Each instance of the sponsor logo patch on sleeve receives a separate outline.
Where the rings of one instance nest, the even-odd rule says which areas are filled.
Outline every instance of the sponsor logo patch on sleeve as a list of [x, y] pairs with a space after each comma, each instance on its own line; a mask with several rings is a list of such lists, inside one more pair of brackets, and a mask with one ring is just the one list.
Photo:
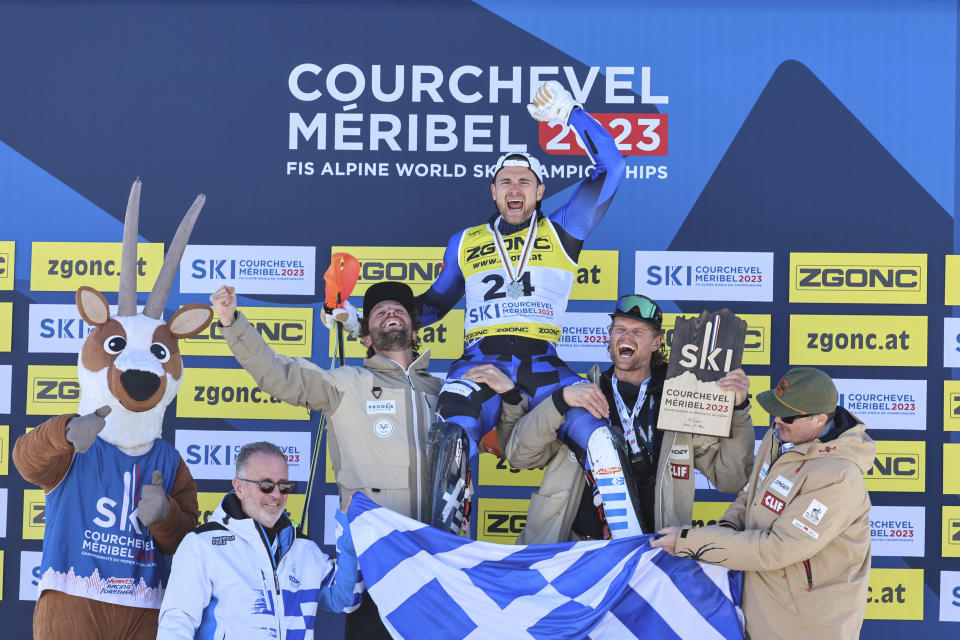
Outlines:
[[375, 400], [373, 401], [367, 401], [366, 411], [368, 415], [377, 414], [396, 414], [396, 400]]
[[762, 501], [763, 506], [777, 514], [781, 514], [785, 506], [785, 502], [768, 491], [764, 495]]
[[690, 465], [684, 465], [680, 464], [670, 463], [671, 476], [676, 479], [689, 479]]
[[782, 496], [787, 497], [792, 489], [793, 482], [785, 478], [780, 474], [771, 484], [771, 489], [781, 494]]
[[676, 445], [676, 444], [670, 447], [670, 458], [680, 460], [689, 460], [689, 445]]
[[815, 525], [819, 525], [821, 520], [828, 509], [828, 506], [815, 499], [813, 499], [803, 514], [803, 518]]
[[810, 527], [796, 519], [793, 519], [792, 524], [796, 527], [810, 536], [815, 539], [819, 538], [820, 534]]

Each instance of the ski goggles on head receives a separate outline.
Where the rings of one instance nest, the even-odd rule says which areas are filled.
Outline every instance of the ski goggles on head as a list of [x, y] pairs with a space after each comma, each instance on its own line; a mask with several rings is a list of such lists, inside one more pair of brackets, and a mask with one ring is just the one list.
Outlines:
[[643, 321], [654, 327], [657, 331], [661, 331], [662, 317], [662, 313], [659, 307], [654, 301], [647, 297], [639, 294], [631, 294], [622, 296], [618, 299], [614, 313], [610, 314], [611, 318], [618, 317], [627, 317]]
[[295, 482], [291, 481], [283, 480], [276, 482], [269, 480], [251, 480], [244, 478], [237, 478], [243, 481], [254, 483], [258, 485], [262, 493], [267, 494], [271, 494], [275, 486], [276, 486], [281, 494], [288, 494], [295, 486]]

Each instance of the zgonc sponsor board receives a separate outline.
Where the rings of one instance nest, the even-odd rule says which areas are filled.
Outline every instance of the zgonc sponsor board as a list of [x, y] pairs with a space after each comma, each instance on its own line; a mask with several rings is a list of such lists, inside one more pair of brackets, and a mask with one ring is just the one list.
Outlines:
[[11, 350], [12, 338], [13, 303], [9, 302], [0, 302], [0, 352], [8, 352]]
[[[292, 357], [310, 357], [312, 353], [313, 309], [309, 307], [244, 307], [239, 309], [268, 345], [278, 353]], [[181, 353], [185, 355], [232, 356], [218, 323], [219, 318], [215, 317], [205, 330], [193, 337], [180, 340]]]
[[[226, 494], [226, 491], [222, 492], [197, 492], [199, 512], [198, 519], [198, 526], [208, 523], [210, 518]], [[285, 512], [295, 526], [299, 525], [303, 512], [305, 501], [305, 495], [301, 494], [289, 493], [287, 497]]]
[[877, 451], [873, 466], [864, 475], [866, 487], [870, 491], [913, 492], [925, 492], [925, 441], [876, 441]]
[[508, 544], [515, 544], [516, 540], [526, 523], [526, 516], [530, 500], [521, 499], [479, 498], [477, 507], [478, 519], [478, 540]]
[[[443, 269], [444, 247], [334, 246], [331, 250], [332, 254], [344, 252], [354, 256], [360, 263], [359, 277], [351, 295], [362, 296], [370, 285], [385, 280], [408, 284], [417, 296], [426, 291]], [[585, 250], [580, 253], [578, 270], [571, 294], [572, 300], [612, 300], [617, 298], [619, 269], [618, 258], [619, 252], [614, 250]], [[492, 243], [489, 254], [494, 255]]]
[[944, 557], [960, 557], [960, 506], [955, 506], [951, 505], [942, 507], [942, 544], [941, 555]]
[[542, 482], [544, 467], [524, 470], [515, 468], [504, 459], [491, 454], [481, 454], [478, 459], [478, 484], [484, 486], [510, 486], [539, 487]]
[[[31, 256], [31, 291], [74, 291], [82, 285], [93, 287], [101, 292], [118, 292], [122, 242], [33, 242]], [[163, 262], [163, 243], [139, 243], [137, 249], [137, 291], [151, 291]]]
[[76, 412], [80, 396], [80, 387], [77, 376], [77, 367], [73, 365], [29, 365], [27, 369], [27, 391], [26, 414], [31, 415], [58, 415]]
[[259, 388], [249, 373], [242, 369], [190, 368], [183, 371], [182, 385], [177, 396], [176, 417], [295, 420], [309, 420], [309, 409], [285, 403]]
[[[431, 353], [431, 359], [457, 359], [463, 354], [464, 310], [453, 309], [449, 312], [439, 321], [418, 330], [418, 336], [421, 342], [419, 354], [429, 347]], [[365, 358], [367, 354], [367, 348], [359, 339], [345, 335], [344, 348], [346, 358]], [[337, 331], [330, 331], [329, 336], [328, 355], [333, 358], [336, 354], [337, 342]]]
[[903, 366], [927, 366], [927, 318], [923, 316], [813, 315], [790, 315], [790, 336], [789, 363], [793, 365]]
[[0, 290], [13, 290], [14, 286], [15, 242], [11, 241], [0, 241]]
[[888, 620], [923, 620], [923, 597], [924, 593], [923, 569], [894, 569], [872, 568], [870, 572], [865, 618]]
[[943, 420], [943, 427], [945, 431], [960, 431], [960, 381], [950, 380], [945, 380], [943, 384], [943, 407], [944, 411]]
[[789, 302], [834, 303], [925, 304], [927, 300], [927, 254], [833, 253], [790, 253]]

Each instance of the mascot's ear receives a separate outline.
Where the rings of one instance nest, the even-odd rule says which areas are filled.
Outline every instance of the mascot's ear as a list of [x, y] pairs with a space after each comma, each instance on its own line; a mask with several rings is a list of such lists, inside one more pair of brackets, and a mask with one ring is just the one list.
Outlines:
[[76, 293], [76, 303], [79, 312], [84, 321], [91, 325], [98, 326], [104, 325], [110, 318], [109, 306], [105, 297], [99, 292], [91, 287], [81, 286]]
[[167, 324], [173, 336], [178, 339], [189, 338], [203, 331], [211, 322], [214, 313], [210, 306], [199, 303], [191, 303], [180, 308], [170, 319]]

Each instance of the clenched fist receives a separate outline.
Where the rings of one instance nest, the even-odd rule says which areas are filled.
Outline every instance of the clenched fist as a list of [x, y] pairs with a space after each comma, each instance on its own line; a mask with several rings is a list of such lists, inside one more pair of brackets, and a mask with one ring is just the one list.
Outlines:
[[233, 322], [237, 306], [237, 298], [235, 292], [235, 288], [227, 285], [223, 285], [210, 296], [210, 300], [219, 319], [220, 324], [225, 327], [229, 326]]
[[558, 82], [553, 79], [542, 83], [533, 98], [533, 103], [526, 105], [530, 114], [536, 120], [544, 122], [559, 122], [566, 125], [571, 111], [575, 107], [581, 107], [574, 100], [570, 93]]

